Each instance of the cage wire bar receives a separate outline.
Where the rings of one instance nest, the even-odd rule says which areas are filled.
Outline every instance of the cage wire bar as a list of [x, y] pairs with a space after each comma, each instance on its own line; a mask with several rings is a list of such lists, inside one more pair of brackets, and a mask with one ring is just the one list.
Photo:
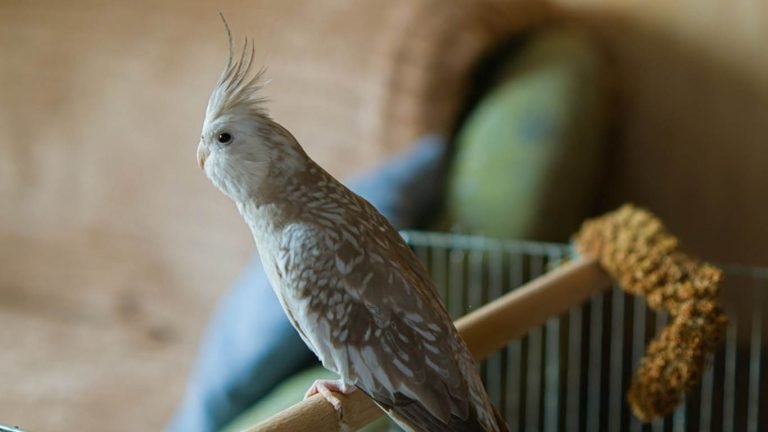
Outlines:
[[[723, 348], [714, 355], [700, 382], [671, 416], [646, 424], [641, 423], [632, 415], [626, 400], [626, 391], [648, 343], [669, 320], [667, 313], [649, 310], [643, 298], [629, 295], [616, 286], [533, 329], [481, 363], [480, 370], [490, 397], [508, 423], [511, 431], [583, 431], [724, 432], [768, 430], [768, 379], [766, 375], [768, 324], [763, 316], [768, 309], [768, 269], [725, 266], [725, 282], [720, 289], [729, 322]], [[570, 247], [560, 244], [503, 240], [451, 234], [406, 231], [401, 234], [428, 268], [452, 318], [457, 318], [545, 273], [560, 264], [571, 255]]]

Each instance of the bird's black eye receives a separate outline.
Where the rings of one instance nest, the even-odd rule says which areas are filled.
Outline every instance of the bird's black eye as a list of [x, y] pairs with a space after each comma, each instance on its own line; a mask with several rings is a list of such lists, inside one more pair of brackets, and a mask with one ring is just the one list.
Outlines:
[[231, 142], [232, 138], [231, 134], [230, 134], [226, 132], [222, 132], [224, 133], [220, 133], [217, 137], [217, 141], [222, 144], [227, 144]]

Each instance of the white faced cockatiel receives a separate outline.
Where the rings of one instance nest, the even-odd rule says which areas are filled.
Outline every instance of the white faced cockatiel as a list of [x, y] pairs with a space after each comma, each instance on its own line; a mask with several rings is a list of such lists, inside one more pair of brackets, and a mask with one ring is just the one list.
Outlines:
[[250, 228], [271, 285], [292, 324], [325, 367], [341, 376], [338, 381], [316, 381], [307, 394], [321, 393], [341, 414], [341, 404], [331, 391], [350, 393], [357, 388], [369, 396], [404, 429], [414, 431], [504, 431], [508, 429], [490, 402], [467, 347], [460, 338], [423, 265], [382, 215], [311, 160], [291, 133], [269, 117], [259, 94], [261, 72], [252, 73], [253, 43], [246, 41], [239, 59], [233, 61], [232, 42], [228, 27], [230, 57], [209, 101], [197, 154], [200, 165], [212, 183], [232, 200]]

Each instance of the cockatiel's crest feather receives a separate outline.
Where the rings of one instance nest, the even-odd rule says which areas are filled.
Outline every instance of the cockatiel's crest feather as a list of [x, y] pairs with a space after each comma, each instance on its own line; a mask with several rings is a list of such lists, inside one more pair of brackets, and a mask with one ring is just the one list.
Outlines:
[[267, 99], [257, 93], [270, 82], [261, 80], [267, 68], [263, 67], [253, 74], [253, 65], [255, 54], [255, 46], [253, 40], [246, 37], [239, 57], [235, 59], [234, 45], [230, 28], [224, 16], [220, 14], [227, 33], [229, 53], [226, 65], [211, 95], [206, 111], [206, 121], [210, 121], [224, 114], [247, 116], [257, 115], [262, 116], [268, 116], [264, 106]]

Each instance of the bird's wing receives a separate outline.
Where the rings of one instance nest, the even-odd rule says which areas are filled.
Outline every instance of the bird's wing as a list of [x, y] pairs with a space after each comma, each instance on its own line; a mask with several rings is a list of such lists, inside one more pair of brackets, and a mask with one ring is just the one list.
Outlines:
[[489, 406], [473, 363], [463, 342], [459, 337], [424, 268], [396, 231], [383, 221], [383, 217], [377, 214], [365, 219], [356, 228], [341, 228], [334, 242], [334, 274], [339, 275], [333, 295], [329, 295], [330, 302], [325, 307], [332, 313], [316, 314], [328, 322], [317, 324], [330, 330], [329, 341], [335, 352], [343, 351], [346, 364], [336, 363], [338, 373], [349, 382], [354, 383], [394, 417], [416, 430], [482, 430], [477, 418], [488, 410]]
[[424, 267], [399, 234], [372, 205], [334, 181], [318, 182], [324, 189], [317, 193], [318, 199], [307, 204], [300, 222], [283, 228], [287, 241], [278, 260], [281, 268], [277, 272], [285, 275], [287, 289], [287, 308], [296, 310], [298, 325], [312, 342], [315, 351], [325, 366], [337, 372], [345, 382], [355, 385], [369, 395], [393, 417], [411, 430], [423, 431], [501, 430], [468, 350], [459, 336]]
[[361, 271], [350, 274], [341, 280], [352, 304], [344, 329], [349, 332], [346, 341], [337, 341], [346, 348], [350, 374], [365, 391], [381, 404], [395, 408], [416, 400], [434, 416], [447, 424], [451, 414], [465, 419], [468, 415], [468, 402], [461, 397], [467, 393], [464, 373], [457, 357], [461, 341], [456, 337], [447, 314], [440, 314], [440, 304], [424, 292], [425, 288], [408, 266], [398, 260], [382, 257], [369, 247], [368, 260], [360, 265]]

